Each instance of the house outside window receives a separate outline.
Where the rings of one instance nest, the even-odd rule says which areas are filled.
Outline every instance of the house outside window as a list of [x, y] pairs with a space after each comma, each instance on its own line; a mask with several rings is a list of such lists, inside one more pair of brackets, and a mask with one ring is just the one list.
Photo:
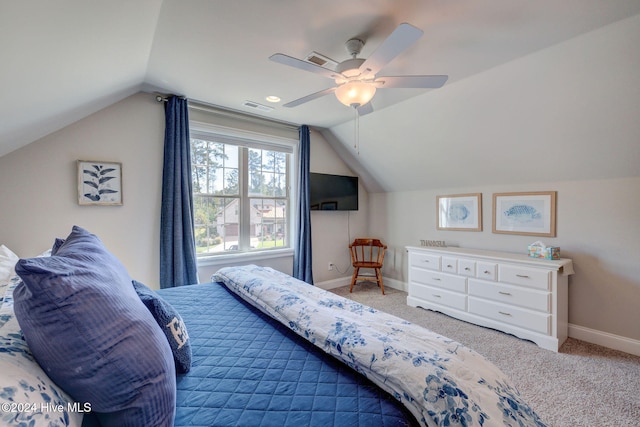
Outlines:
[[214, 257], [223, 254], [267, 251], [290, 248], [291, 210], [290, 195], [292, 144], [272, 144], [269, 137], [248, 139], [242, 135], [231, 135], [210, 130], [194, 130], [192, 125], [190, 142], [191, 152], [196, 250], [198, 258]]

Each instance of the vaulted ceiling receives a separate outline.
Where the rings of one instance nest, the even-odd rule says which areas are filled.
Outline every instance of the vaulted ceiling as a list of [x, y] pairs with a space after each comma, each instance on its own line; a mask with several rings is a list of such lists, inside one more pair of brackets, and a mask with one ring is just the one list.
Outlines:
[[[311, 1], [289, 0], [102, 0], [26, 0], [0, 2], [0, 95], [0, 156], [42, 137], [137, 92], [143, 91], [179, 94], [198, 101], [296, 124], [307, 124], [329, 131], [344, 148], [352, 145], [354, 112], [329, 95], [294, 108], [284, 108], [282, 104], [331, 86], [332, 80], [269, 61], [269, 56], [277, 52], [301, 59], [314, 51], [340, 62], [349, 57], [343, 43], [355, 36], [366, 41], [360, 57], [366, 58], [401, 22], [408, 22], [424, 31], [423, 37], [382, 69], [386, 75], [415, 74], [446, 74], [450, 78], [443, 89], [399, 89], [378, 91], [373, 101], [374, 112], [360, 120], [362, 164], [371, 161], [364, 146], [388, 150], [388, 126], [395, 123], [403, 130], [402, 139], [422, 138], [412, 133], [426, 110], [435, 108], [436, 92], [461, 94], [452, 88], [464, 81], [640, 13], [640, 0], [542, 0], [525, 2], [508, 0], [333, 0]], [[247, 100], [275, 108], [266, 113], [243, 106]], [[264, 97], [277, 94], [283, 102], [270, 105]], [[398, 189], [393, 184], [383, 181], [377, 190]], [[385, 140], [376, 140], [378, 134], [384, 134]]]

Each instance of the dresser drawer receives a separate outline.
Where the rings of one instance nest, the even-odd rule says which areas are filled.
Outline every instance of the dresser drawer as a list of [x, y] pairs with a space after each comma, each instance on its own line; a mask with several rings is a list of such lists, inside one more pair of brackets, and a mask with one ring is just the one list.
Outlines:
[[488, 280], [495, 281], [497, 277], [497, 263], [477, 262], [477, 277], [484, 280]]
[[498, 279], [499, 281], [513, 284], [526, 286], [539, 289], [549, 290], [551, 276], [551, 272], [546, 270], [529, 268], [504, 264], [500, 264], [498, 268]]
[[522, 308], [518, 308], [504, 304], [489, 301], [470, 296], [468, 302], [468, 311], [477, 315], [530, 330], [536, 332], [548, 335], [550, 334], [551, 315], [543, 313], [536, 312]]
[[458, 276], [449, 275], [434, 271], [415, 269], [412, 273], [412, 282], [417, 283], [434, 286], [448, 290], [459, 292], [466, 292], [466, 278]]
[[466, 311], [467, 299], [466, 294], [447, 291], [440, 288], [436, 288], [417, 284], [412, 284], [410, 290], [410, 295], [435, 304], [447, 306], [462, 311]]
[[464, 259], [459, 259], [458, 264], [458, 273], [465, 276], [471, 277], [475, 277], [476, 267], [476, 262], [472, 260]]
[[550, 313], [550, 306], [551, 294], [548, 292], [503, 284], [500, 283], [486, 282], [470, 279], [468, 283], [468, 291], [470, 295], [518, 306], [547, 313]]
[[537, 260], [522, 254], [459, 248], [432, 248], [408, 247], [408, 304], [441, 311], [462, 320], [494, 328], [534, 342], [544, 348], [556, 351], [568, 337], [568, 276], [573, 274], [572, 261], [567, 259], [557, 261]]
[[457, 258], [447, 257], [442, 257], [442, 271], [445, 272], [456, 274], [457, 272], [457, 268], [458, 262]]
[[410, 258], [412, 267], [426, 268], [433, 270], [440, 270], [440, 262], [441, 258], [440, 256], [420, 253], [412, 253]]

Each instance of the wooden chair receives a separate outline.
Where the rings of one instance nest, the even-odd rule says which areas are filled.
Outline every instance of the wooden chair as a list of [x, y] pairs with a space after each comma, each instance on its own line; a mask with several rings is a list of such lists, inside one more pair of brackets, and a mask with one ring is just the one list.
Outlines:
[[358, 280], [371, 280], [372, 276], [360, 276], [360, 268], [373, 269], [375, 273], [375, 280], [381, 289], [383, 295], [385, 294], [383, 280], [381, 270], [385, 253], [387, 246], [378, 239], [362, 238], [357, 238], [349, 246], [352, 261], [352, 265], [354, 269], [350, 289], [350, 294], [354, 286]]

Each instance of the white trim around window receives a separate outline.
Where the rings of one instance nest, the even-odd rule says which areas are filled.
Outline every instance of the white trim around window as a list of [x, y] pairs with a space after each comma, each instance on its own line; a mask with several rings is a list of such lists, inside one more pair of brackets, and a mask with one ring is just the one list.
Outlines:
[[297, 149], [299, 141], [289, 138], [214, 124], [194, 121], [190, 121], [190, 128], [191, 138], [207, 140], [214, 138], [219, 142], [249, 148], [284, 152], [289, 155], [288, 178], [288, 199], [289, 209], [286, 220], [288, 236], [288, 247], [278, 249], [256, 250], [233, 252], [223, 252], [210, 255], [197, 257], [198, 266], [213, 266], [234, 263], [258, 262], [267, 259], [293, 257], [293, 244], [295, 237], [295, 226], [296, 220], [294, 207], [296, 203], [297, 163]]

